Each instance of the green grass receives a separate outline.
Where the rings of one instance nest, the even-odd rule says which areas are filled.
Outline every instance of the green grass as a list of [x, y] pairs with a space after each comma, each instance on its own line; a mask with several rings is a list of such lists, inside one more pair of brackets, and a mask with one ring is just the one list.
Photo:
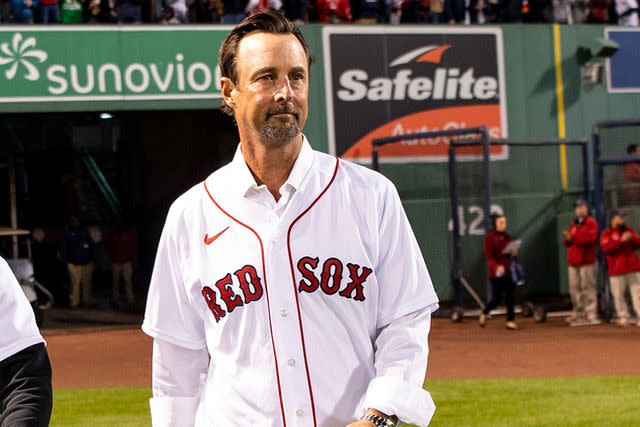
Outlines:
[[[488, 426], [548, 427], [569, 426], [604, 426], [608, 427], [625, 426], [640, 426], [639, 398], [640, 394], [640, 377], [618, 377], [511, 379], [450, 381], [430, 381], [426, 384], [438, 408], [430, 426], [453, 426], [457, 427]], [[131, 426], [150, 426], [148, 404], [149, 388], [110, 388], [106, 389], [70, 389], [56, 390], [52, 426]]]

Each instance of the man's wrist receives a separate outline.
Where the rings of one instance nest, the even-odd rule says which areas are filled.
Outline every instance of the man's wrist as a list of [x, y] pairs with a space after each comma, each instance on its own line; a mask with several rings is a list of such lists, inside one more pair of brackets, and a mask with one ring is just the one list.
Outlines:
[[376, 409], [372, 408], [368, 408], [365, 414], [360, 420], [366, 420], [372, 422], [375, 426], [385, 427], [396, 426], [398, 423], [398, 418], [394, 415], [388, 415]]

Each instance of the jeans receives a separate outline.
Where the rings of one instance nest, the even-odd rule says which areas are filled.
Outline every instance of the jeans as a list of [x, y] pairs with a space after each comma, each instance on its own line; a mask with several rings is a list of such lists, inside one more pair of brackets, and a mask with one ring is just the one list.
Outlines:
[[59, 4], [53, 5], [41, 5], [41, 9], [42, 19], [43, 24], [56, 23], [60, 23], [60, 13]]

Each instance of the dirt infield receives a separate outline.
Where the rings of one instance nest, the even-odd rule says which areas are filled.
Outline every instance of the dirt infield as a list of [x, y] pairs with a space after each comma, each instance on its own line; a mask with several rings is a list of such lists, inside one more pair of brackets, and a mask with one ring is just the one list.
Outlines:
[[[522, 331], [508, 331], [503, 328], [503, 318], [492, 321], [486, 329], [480, 329], [472, 319], [455, 325], [446, 319], [434, 319], [430, 341], [431, 350], [428, 377], [432, 379], [454, 379], [559, 376], [640, 375], [640, 328], [634, 326], [622, 329], [612, 325], [605, 325], [575, 328], [566, 327], [562, 319], [551, 319], [545, 324], [537, 324], [528, 319], [521, 321]], [[63, 334], [45, 335], [54, 371], [54, 388], [83, 387], [150, 386], [152, 340], [136, 328]]]

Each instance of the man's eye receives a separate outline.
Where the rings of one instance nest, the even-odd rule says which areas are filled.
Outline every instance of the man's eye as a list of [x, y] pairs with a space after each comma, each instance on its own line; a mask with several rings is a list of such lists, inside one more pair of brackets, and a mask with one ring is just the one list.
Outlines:
[[304, 79], [304, 75], [300, 73], [295, 73], [297, 74], [293, 74], [291, 77], [292, 80], [302, 80]]
[[273, 80], [273, 76], [271, 75], [266, 75], [259, 77], [259, 80]]

